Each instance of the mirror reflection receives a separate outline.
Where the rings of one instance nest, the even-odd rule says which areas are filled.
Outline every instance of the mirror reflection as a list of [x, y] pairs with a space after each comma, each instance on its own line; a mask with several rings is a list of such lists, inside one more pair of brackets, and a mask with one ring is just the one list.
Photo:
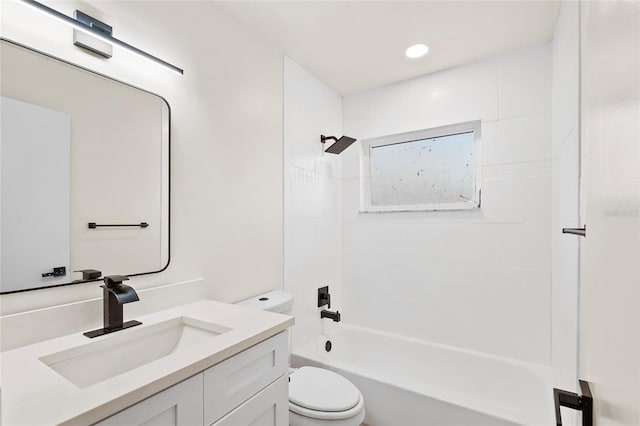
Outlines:
[[0, 159], [1, 163], [0, 292], [4, 293], [98, 279], [102, 275], [119, 274], [134, 275], [161, 271], [169, 262], [169, 106], [163, 98], [2, 39], [0, 43], [1, 67], [0, 92], [1, 112]]

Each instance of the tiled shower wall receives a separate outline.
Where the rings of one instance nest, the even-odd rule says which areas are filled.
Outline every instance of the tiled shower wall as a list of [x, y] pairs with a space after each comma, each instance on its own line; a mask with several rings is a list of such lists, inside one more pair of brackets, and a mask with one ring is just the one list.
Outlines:
[[285, 234], [284, 289], [294, 295], [293, 313], [297, 320], [292, 332], [294, 347], [301, 345], [319, 335], [328, 320], [321, 320], [317, 306], [317, 288], [328, 285], [331, 289], [332, 308], [340, 308], [341, 294], [341, 166], [339, 156], [324, 153], [320, 138], [320, 134], [342, 136], [342, 98], [286, 56], [284, 66], [284, 218]]
[[[571, 49], [570, 29], [557, 31], [558, 40], [501, 56], [342, 98], [290, 59], [285, 60], [285, 289], [294, 294], [296, 322], [293, 345], [301, 345], [316, 337], [327, 325], [320, 321], [315, 301], [318, 286], [331, 286], [334, 306], [340, 309], [345, 322], [433, 342], [544, 364], [572, 361], [560, 342], [570, 337], [570, 314], [560, 313], [572, 292], [552, 288], [552, 221], [558, 220], [556, 209], [552, 218], [552, 181], [562, 169], [556, 158], [563, 145], [552, 142], [552, 133], [570, 137], [557, 114], [569, 113], [574, 94], [570, 85], [554, 91], [554, 104], [564, 99], [556, 109], [552, 126], [552, 79], [573, 62], [556, 58], [562, 49]], [[369, 138], [481, 119], [482, 209], [471, 211], [360, 214], [360, 165], [359, 142], [338, 157], [323, 154], [319, 134], [348, 135], [363, 140]], [[561, 271], [556, 264], [553, 278]]]
[[430, 341], [549, 365], [551, 354], [551, 45], [547, 43], [492, 59], [451, 69], [346, 97], [343, 101], [343, 124], [345, 133], [358, 140], [481, 119], [482, 156], [482, 209], [473, 211], [359, 214], [360, 181], [358, 147], [352, 147], [342, 154], [342, 269], [345, 322]]

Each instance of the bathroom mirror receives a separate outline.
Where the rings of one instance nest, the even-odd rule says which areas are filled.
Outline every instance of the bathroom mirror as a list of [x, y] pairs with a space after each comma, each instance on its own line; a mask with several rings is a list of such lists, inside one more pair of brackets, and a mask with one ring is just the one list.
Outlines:
[[98, 280], [99, 275], [138, 275], [162, 271], [169, 263], [169, 187], [170, 109], [166, 101], [159, 96], [4, 39], [0, 43], [0, 162], [0, 223], [0, 294]]

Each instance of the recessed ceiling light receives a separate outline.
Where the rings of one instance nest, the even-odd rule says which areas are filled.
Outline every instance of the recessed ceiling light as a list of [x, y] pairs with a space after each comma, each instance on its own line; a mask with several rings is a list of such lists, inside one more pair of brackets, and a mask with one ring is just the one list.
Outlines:
[[429, 46], [425, 44], [419, 43], [421, 44], [415, 44], [409, 47], [405, 50], [405, 55], [409, 58], [419, 58], [425, 56], [429, 51]]

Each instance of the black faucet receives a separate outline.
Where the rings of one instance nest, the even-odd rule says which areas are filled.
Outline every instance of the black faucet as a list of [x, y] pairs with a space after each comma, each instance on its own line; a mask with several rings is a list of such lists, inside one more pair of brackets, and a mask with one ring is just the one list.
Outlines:
[[104, 276], [105, 285], [99, 286], [103, 288], [103, 321], [104, 327], [102, 328], [83, 333], [86, 336], [91, 338], [121, 330], [142, 324], [134, 320], [123, 323], [123, 304], [138, 301], [139, 297], [133, 288], [122, 283], [124, 281], [130, 279], [126, 276], [120, 275]]
[[341, 319], [341, 315], [338, 310], [334, 312], [332, 311], [326, 310], [322, 310], [320, 314], [321, 318], [327, 318], [331, 319], [335, 322], [339, 322]]

